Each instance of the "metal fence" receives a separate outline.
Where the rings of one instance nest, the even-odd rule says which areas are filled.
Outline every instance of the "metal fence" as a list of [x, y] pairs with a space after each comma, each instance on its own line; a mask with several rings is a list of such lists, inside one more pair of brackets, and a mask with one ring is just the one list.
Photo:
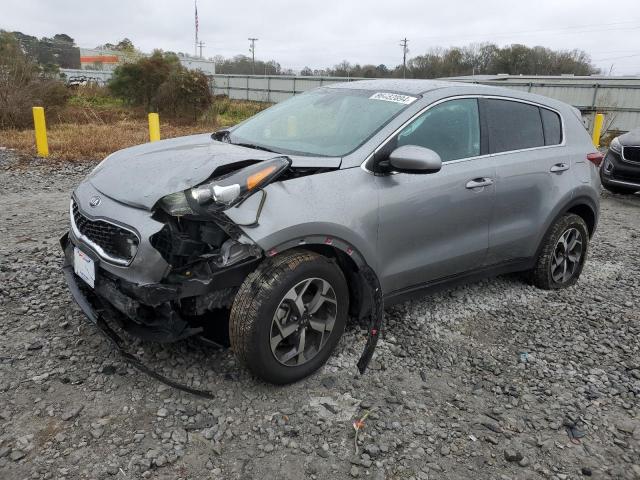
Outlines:
[[[577, 108], [581, 111], [586, 124], [591, 128], [595, 112], [605, 114], [605, 130], [612, 130], [625, 131], [640, 127], [640, 77], [631, 78], [591, 77], [577, 77], [565, 76], [544, 78], [511, 76], [496, 80], [484, 80], [474, 82], [489, 85], [505, 87], [537, 94], [560, 100]], [[453, 81], [471, 81], [466, 78]]]
[[[640, 77], [575, 77], [571, 76], [547, 77], [501, 76], [451, 78], [447, 80], [499, 86], [538, 94], [563, 101], [576, 107], [581, 110], [586, 124], [590, 129], [595, 112], [605, 113], [605, 129], [627, 131], [640, 126]], [[360, 78], [326, 77], [263, 76], [214, 74], [210, 76], [213, 94], [227, 95], [231, 98], [275, 103], [310, 89], [329, 84], [348, 81], [361, 80]]]
[[240, 99], [264, 102], [271, 102], [276, 103], [308, 90], [329, 84], [357, 80], [361, 78], [333, 77], [310, 77], [288, 76], [261, 76], [216, 74], [211, 76], [212, 90], [215, 95], [226, 95], [233, 99]]
[[[595, 112], [605, 113], [605, 130], [627, 131], [640, 126], [640, 77], [619, 77], [591, 76], [587, 77], [561, 76], [548, 77], [540, 76], [519, 76], [497, 75], [492, 76], [458, 77], [446, 79], [452, 81], [467, 82], [506, 87], [538, 94], [563, 101], [576, 107], [581, 110], [586, 125], [591, 128]], [[265, 76], [213, 74], [209, 76], [211, 83], [211, 90], [216, 95], [226, 95], [230, 98], [276, 103], [313, 88], [340, 82], [360, 80], [362, 78], [331, 77]], [[92, 81], [102, 84], [106, 83], [111, 76], [111, 71], [61, 69], [68, 81]]]

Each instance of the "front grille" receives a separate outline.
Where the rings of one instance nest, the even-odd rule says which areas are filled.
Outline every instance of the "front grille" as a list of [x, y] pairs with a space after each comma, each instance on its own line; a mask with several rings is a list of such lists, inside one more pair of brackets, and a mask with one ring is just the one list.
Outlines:
[[80, 212], [74, 199], [72, 202], [72, 211], [73, 219], [77, 231], [85, 237], [93, 246], [103, 258], [121, 263], [129, 263], [135, 255], [139, 242], [138, 238], [135, 234], [128, 230], [108, 222], [101, 220], [91, 220]]
[[632, 162], [640, 163], [640, 146], [624, 146], [623, 149], [623, 159]]

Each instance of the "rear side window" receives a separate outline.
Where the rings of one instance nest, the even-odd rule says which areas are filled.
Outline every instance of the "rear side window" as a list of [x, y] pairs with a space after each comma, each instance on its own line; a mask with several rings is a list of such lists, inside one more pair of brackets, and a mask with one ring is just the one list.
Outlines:
[[561, 121], [558, 114], [545, 108], [539, 108], [542, 119], [545, 145], [559, 145], [562, 141], [562, 136]]
[[507, 100], [487, 99], [485, 103], [486, 107], [486, 117], [488, 125], [490, 153], [495, 153], [544, 146], [545, 141], [541, 116], [538, 107], [530, 104]]

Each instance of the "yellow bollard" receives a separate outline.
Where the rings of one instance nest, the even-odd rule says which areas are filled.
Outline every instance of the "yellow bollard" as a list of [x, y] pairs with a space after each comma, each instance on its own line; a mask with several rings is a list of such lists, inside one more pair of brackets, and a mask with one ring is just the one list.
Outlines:
[[160, 140], [160, 134], [159, 117], [158, 113], [149, 113], [148, 117], [149, 123], [149, 134], [150, 142], [152, 142]]
[[596, 113], [594, 120], [594, 125], [592, 137], [593, 144], [597, 149], [600, 145], [600, 139], [603, 125], [604, 121], [604, 114]]
[[36, 142], [37, 152], [38, 156], [43, 157], [47, 157], [49, 154], [46, 130], [45, 116], [43, 107], [32, 107], [33, 114]]

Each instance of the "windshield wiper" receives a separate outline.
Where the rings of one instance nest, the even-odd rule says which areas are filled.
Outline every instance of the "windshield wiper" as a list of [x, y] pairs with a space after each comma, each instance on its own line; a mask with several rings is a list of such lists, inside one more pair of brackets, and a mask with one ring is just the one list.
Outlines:
[[231, 140], [231, 131], [227, 129], [223, 129], [215, 132], [211, 135], [212, 139], [223, 142], [248, 148], [256, 149], [273, 153], [281, 153], [266, 147], [259, 145], [250, 143], [240, 142], [236, 143]]
[[275, 153], [281, 153], [276, 151], [260, 145], [248, 143], [236, 143], [229, 141], [231, 144], [254, 149], [270, 152]]

